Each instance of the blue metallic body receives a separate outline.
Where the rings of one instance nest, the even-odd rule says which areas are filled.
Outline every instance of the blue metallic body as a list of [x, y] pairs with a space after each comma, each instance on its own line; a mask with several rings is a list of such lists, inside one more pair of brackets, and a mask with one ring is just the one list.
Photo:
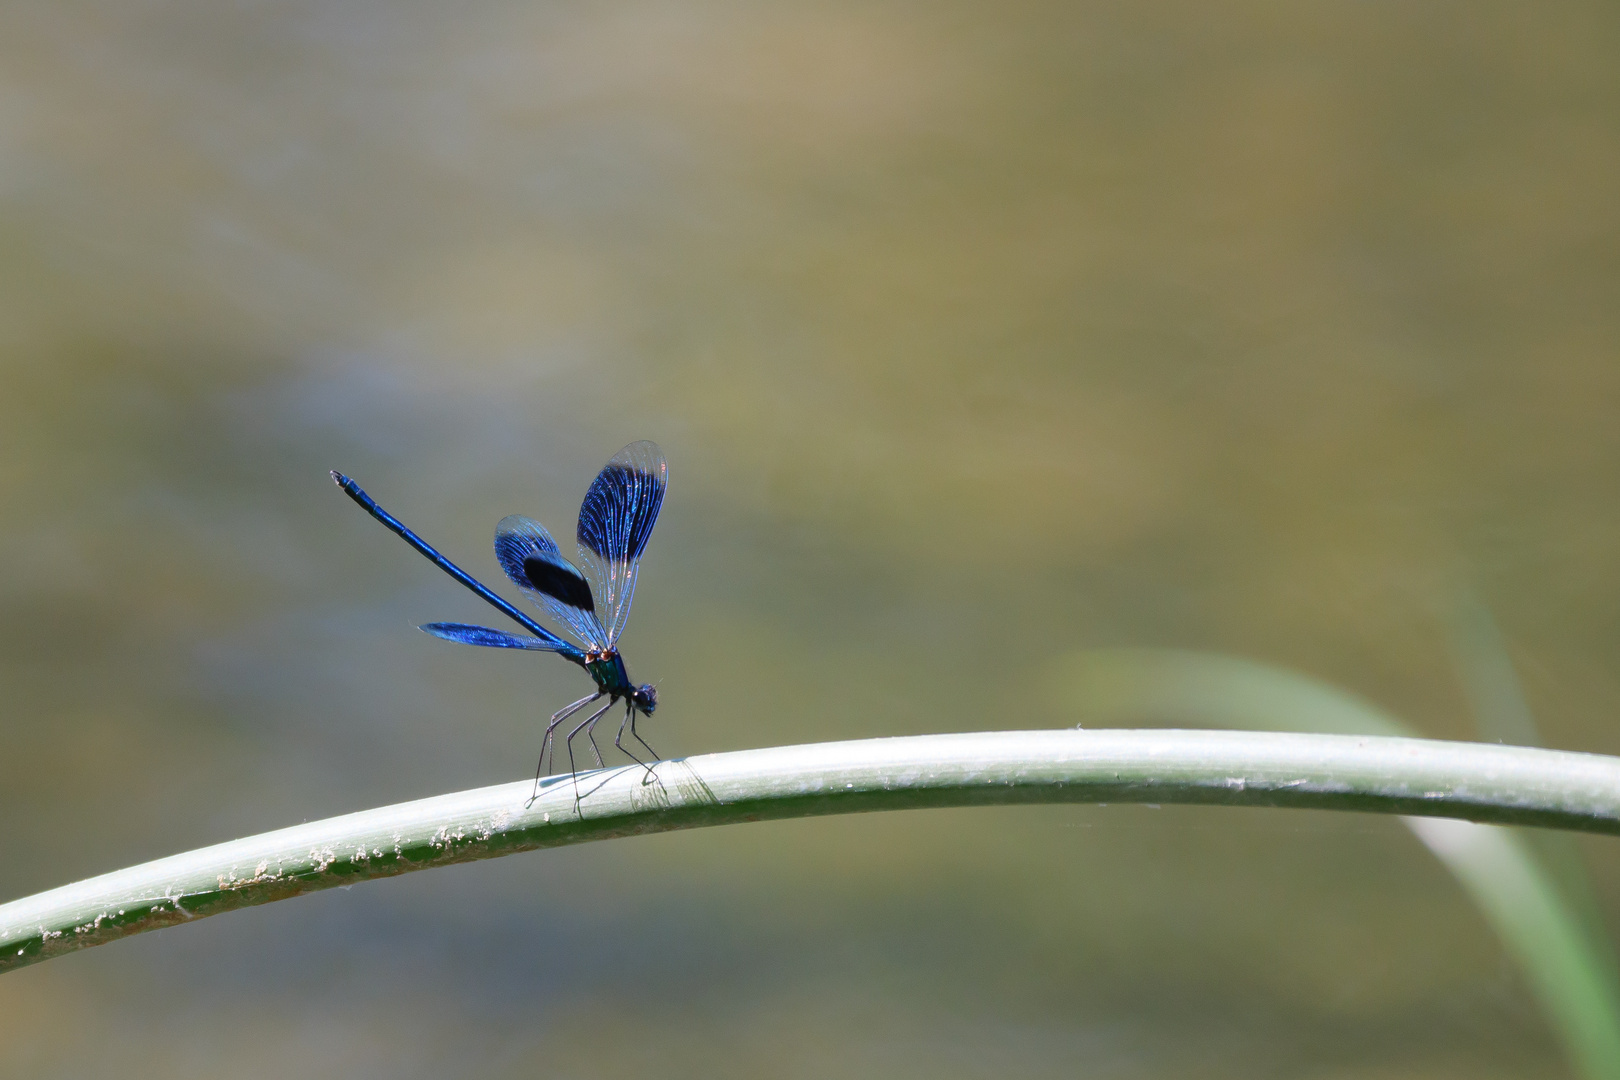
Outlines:
[[[577, 533], [583, 555], [596, 580], [596, 592], [578, 569], [561, 554], [551, 536], [537, 521], [512, 515], [497, 527], [495, 543], [498, 560], [513, 583], [560, 621], [584, 646], [577, 646], [545, 628], [445, 557], [376, 503], [354, 480], [335, 471], [331, 474], [338, 486], [365, 511], [456, 580], [532, 634], [526, 637], [466, 623], [429, 623], [420, 628], [442, 639], [487, 647], [552, 652], [582, 667], [594, 681], [597, 692], [556, 712], [548, 724], [536, 778], [537, 788], [554, 732], [564, 719], [605, 696], [609, 701], [568, 733], [565, 741], [573, 770], [572, 737], [585, 730], [599, 766], [603, 761], [593, 738], [596, 721], [617, 702], [625, 702], [625, 718], [614, 744], [638, 762], [642, 761], [621, 743], [626, 730], [657, 760], [657, 756], [635, 730], [636, 714], [651, 716], [658, 703], [654, 686], [633, 684], [616, 644], [629, 615], [640, 559], [660, 510], [667, 481], [667, 467], [656, 445], [645, 441], [627, 446], [597, 475], [582, 505]], [[603, 602], [605, 622], [596, 609]]]

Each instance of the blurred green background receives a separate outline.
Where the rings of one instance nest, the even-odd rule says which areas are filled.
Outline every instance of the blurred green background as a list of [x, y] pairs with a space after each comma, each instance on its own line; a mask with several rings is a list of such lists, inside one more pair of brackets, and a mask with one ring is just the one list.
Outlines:
[[[1289, 667], [1357, 693], [1433, 737], [1476, 736], [1446, 614], [1461, 590], [1490, 608], [1548, 745], [1620, 754], [1620, 19], [1613, 4], [814, 4], [10, 0], [0, 24], [0, 901], [175, 851], [349, 810], [524, 777], [546, 715], [587, 688], [566, 663], [444, 645], [413, 625], [491, 613], [342, 498], [325, 473], [339, 467], [468, 569], [497, 580], [489, 537], [502, 514], [531, 513], [566, 535], [590, 476], [624, 442], [651, 437], [668, 453], [672, 484], [623, 644], [633, 677], [659, 681], [662, 708], [645, 733], [665, 756], [812, 740], [1085, 722], [1068, 681], [1082, 650], [1130, 645], [1215, 650]], [[614, 842], [426, 873], [228, 915], [60, 959], [0, 979], [0, 1073], [10, 1076], [681, 1077], [1502, 1077], [1571, 1075], [1520, 973], [1448, 873], [1394, 819], [1224, 809], [1060, 806], [809, 820]], [[1620, 848], [1583, 841], [1602, 911], [1620, 903]]]

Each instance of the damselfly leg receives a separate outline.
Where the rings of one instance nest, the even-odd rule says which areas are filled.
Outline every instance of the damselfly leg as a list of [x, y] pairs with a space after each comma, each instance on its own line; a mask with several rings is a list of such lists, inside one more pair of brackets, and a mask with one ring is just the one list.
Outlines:
[[615, 739], [615, 746], [646, 770], [646, 781], [652, 780], [654, 775], [652, 765], [643, 761], [628, 748], [623, 746], [622, 738], [627, 728], [634, 739], [646, 749], [653, 763], [660, 760], [656, 751], [639, 736], [635, 729], [637, 711], [632, 702], [627, 702], [627, 711]]
[[636, 755], [622, 744], [622, 738], [628, 728], [634, 738], [646, 748], [654, 761], [658, 760], [657, 754], [634, 731], [634, 720], [636, 712], [633, 702], [627, 701], [627, 707], [625, 716], [615, 737], [615, 746], [639, 765], [643, 767], [646, 772], [645, 780], [650, 781], [653, 777], [653, 771], [651, 765], [643, 761]]
[[585, 706], [599, 699], [603, 694], [599, 692], [574, 702], [553, 714], [546, 729], [536, 775], [534, 793], [531, 797], [531, 804], [538, 795], [538, 786], [544, 771], [547, 752], [551, 750], [554, 762], [554, 748], [553, 733], [562, 722]]
[[599, 769], [604, 765], [599, 749], [594, 742], [593, 725], [616, 703], [611, 700], [593, 713], [572, 730], [566, 737], [565, 742], [570, 760], [570, 769], [576, 793], [576, 805], [580, 798], [578, 789], [577, 770], [572, 749], [572, 739], [582, 731], [586, 731]]
[[638, 733], [636, 728], [637, 714], [633, 711], [630, 718], [630, 732], [633, 738], [645, 748], [654, 762], [661, 760], [657, 752]]

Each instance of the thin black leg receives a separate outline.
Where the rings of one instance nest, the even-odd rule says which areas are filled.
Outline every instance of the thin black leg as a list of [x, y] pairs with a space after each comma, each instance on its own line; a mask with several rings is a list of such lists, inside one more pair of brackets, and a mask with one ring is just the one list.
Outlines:
[[657, 753], [639, 734], [636, 729], [636, 716], [633, 712], [630, 721], [630, 731], [632, 735], [647, 751], [654, 762], [661, 760]]
[[[572, 749], [572, 739], [583, 730], [592, 725], [609, 709], [616, 703], [612, 699], [569, 732], [565, 740], [565, 744], [570, 760], [570, 768], [576, 795], [576, 807], [579, 800], [579, 792], [577, 778], [577, 771]], [[599, 750], [597, 756], [598, 765], [601, 765]], [[595, 749], [594, 741], [592, 741], [593, 749]]]
[[593, 753], [597, 769], [605, 768], [605, 763], [598, 745], [594, 740], [594, 728], [598, 719], [616, 702], [610, 701], [609, 704], [592, 716], [586, 723], [585, 732]]
[[565, 707], [552, 715], [545, 732], [535, 780], [535, 790], [530, 800], [531, 804], [538, 795], [538, 784], [544, 770], [547, 750], [554, 747], [553, 734], [556, 728], [566, 719], [584, 706], [600, 698], [603, 692], [599, 692], [581, 699]]
[[627, 707], [626, 714], [615, 737], [615, 746], [647, 771], [647, 779], [651, 779], [653, 774], [651, 765], [643, 761], [622, 744], [622, 738], [628, 725], [632, 725], [636, 710], [632, 702], [627, 701]]

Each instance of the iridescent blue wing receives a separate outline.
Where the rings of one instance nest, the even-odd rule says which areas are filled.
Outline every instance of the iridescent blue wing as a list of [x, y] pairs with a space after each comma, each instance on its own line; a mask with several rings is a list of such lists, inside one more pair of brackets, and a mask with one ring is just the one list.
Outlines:
[[493, 629], [474, 625], [454, 623], [429, 623], [419, 628], [440, 639], [474, 645], [499, 648], [540, 651], [557, 651], [568, 646], [559, 639], [548, 640], [536, 637], [516, 635]]
[[509, 579], [571, 631], [588, 650], [607, 649], [609, 639], [597, 615], [591, 589], [585, 577], [572, 563], [560, 554], [553, 539], [539, 522], [513, 514], [498, 522], [494, 541], [496, 556]]
[[594, 480], [581, 506], [577, 534], [583, 560], [596, 578], [598, 595], [607, 614], [607, 645], [613, 647], [628, 621], [641, 557], [657, 519], [667, 487], [667, 463], [660, 449], [650, 441], [631, 443], [614, 456]]

